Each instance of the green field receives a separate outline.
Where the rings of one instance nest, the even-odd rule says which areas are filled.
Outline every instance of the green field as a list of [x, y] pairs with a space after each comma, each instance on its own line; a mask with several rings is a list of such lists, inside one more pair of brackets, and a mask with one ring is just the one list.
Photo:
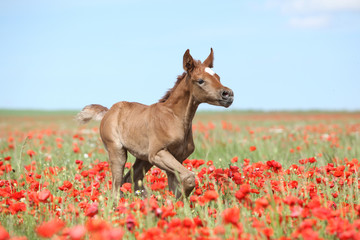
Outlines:
[[[42, 237], [58, 239], [117, 239], [120, 235], [125, 239], [210, 239], [230, 239], [239, 237], [253, 239], [359, 239], [360, 217], [359, 175], [360, 161], [360, 112], [252, 112], [199, 112], [192, 123], [196, 149], [185, 164], [197, 174], [197, 185], [190, 198], [179, 201], [167, 190], [166, 175], [154, 168], [145, 176], [144, 185], [153, 196], [146, 198], [138, 197], [128, 185], [122, 188], [124, 196], [114, 210], [111, 195], [111, 175], [106, 163], [107, 156], [98, 134], [98, 122], [79, 127], [73, 119], [76, 112], [70, 111], [51, 112], [41, 111], [20, 111], [0, 110], [0, 221], [0, 240], [4, 231], [12, 237], [23, 236], [33, 240]], [[128, 162], [132, 163], [135, 159], [130, 155]]]

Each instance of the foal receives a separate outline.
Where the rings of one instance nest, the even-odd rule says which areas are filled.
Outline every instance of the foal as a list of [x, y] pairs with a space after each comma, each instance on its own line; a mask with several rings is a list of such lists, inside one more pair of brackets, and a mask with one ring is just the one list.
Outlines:
[[[200, 103], [207, 103], [213, 105], [228, 107], [232, 104], [234, 96], [232, 90], [220, 84], [220, 77], [212, 70], [214, 57], [212, 48], [210, 54], [203, 63], [193, 59], [188, 49], [183, 55], [183, 67], [185, 71], [177, 80], [174, 87], [167, 92], [159, 102], [149, 106], [134, 102], [118, 102], [109, 109], [100, 105], [87, 105], [77, 116], [79, 123], [86, 123], [92, 119], [101, 120], [100, 131], [101, 138], [109, 155], [109, 162], [112, 174], [113, 192], [114, 198], [118, 200], [119, 190], [124, 182], [130, 182], [135, 184], [135, 189], [141, 188], [137, 183], [143, 179], [145, 173], [154, 165], [167, 172], [169, 189], [179, 198], [183, 193], [188, 197], [195, 186], [195, 175], [181, 164], [194, 150], [194, 145], [192, 131], [192, 120]], [[128, 152], [135, 156], [136, 160], [133, 166], [133, 180], [130, 172], [123, 178], [124, 169]]]

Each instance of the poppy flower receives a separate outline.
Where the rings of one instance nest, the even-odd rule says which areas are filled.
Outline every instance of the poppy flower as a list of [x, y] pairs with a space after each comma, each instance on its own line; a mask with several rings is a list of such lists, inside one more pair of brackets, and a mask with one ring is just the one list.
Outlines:
[[214, 190], [209, 190], [205, 192], [204, 196], [207, 201], [217, 200], [218, 196], [219, 197], [218, 193]]
[[18, 201], [23, 198], [25, 197], [25, 190], [21, 190], [20, 192], [16, 192], [12, 193], [10, 197], [15, 200]]
[[14, 214], [12, 215], [19, 213], [17, 212], [26, 211], [26, 204], [22, 202], [14, 202], [16, 203], [11, 203], [9, 207], [9, 209], [11, 213], [12, 214]]
[[152, 183], [150, 187], [152, 189], [150, 190], [157, 191], [165, 188], [167, 184], [165, 183], [167, 182], [161, 181], [157, 181], [153, 183]]
[[331, 215], [331, 211], [328, 210], [330, 209], [323, 207], [318, 207], [313, 209], [312, 210], [312, 214], [316, 217], [320, 219], [325, 220]]
[[219, 225], [214, 228], [214, 233], [217, 235], [221, 235], [221, 236], [225, 235], [226, 231], [223, 225]]
[[89, 219], [86, 223], [86, 229], [90, 232], [98, 232], [103, 231], [109, 229], [107, 222], [101, 219], [93, 218], [89, 218]]
[[76, 144], [73, 148], [73, 152], [75, 153], [79, 153], [80, 151], [80, 149]]
[[92, 217], [98, 213], [98, 204], [99, 203], [95, 202], [93, 203], [86, 209], [85, 216], [90, 217]]
[[264, 230], [263, 228], [263, 233], [268, 239], [272, 236], [274, 231], [273, 230], [272, 228], [265, 228]]
[[39, 226], [36, 228], [36, 232], [40, 237], [49, 238], [56, 234], [65, 226], [65, 222], [62, 221], [58, 219], [53, 219], [51, 220], [43, 223]]
[[258, 199], [255, 201], [255, 204], [258, 209], [259, 208], [265, 208], [269, 205], [269, 201], [265, 198], [263, 197]]
[[235, 226], [238, 226], [238, 224], [240, 217], [240, 209], [236, 207], [232, 207], [234, 208], [229, 208], [224, 210], [222, 214], [223, 218], [223, 223], [226, 224], [231, 224]]
[[42, 190], [42, 191], [38, 193], [38, 200], [41, 202], [47, 202], [48, 198], [51, 196], [51, 192], [47, 189], [46, 189]]
[[121, 228], [115, 228], [108, 230], [105, 235], [106, 236], [105, 239], [114, 240], [122, 239], [124, 234], [124, 230]]
[[63, 191], [67, 191], [71, 189], [72, 187], [72, 183], [66, 180], [63, 182], [63, 185], [59, 187], [59, 190]]
[[256, 150], [257, 149], [256, 146], [250, 146], [249, 150], [251, 151], [251, 152]]
[[28, 150], [27, 153], [31, 158], [36, 154], [35, 151], [32, 150]]
[[76, 225], [78, 226], [75, 226], [69, 230], [69, 236], [71, 240], [78, 240], [82, 239], [85, 235], [87, 230], [86, 231], [86, 227], [81, 225]]
[[132, 184], [130, 183], [124, 183], [120, 189], [123, 193], [130, 192], [131, 194], [132, 190]]
[[194, 225], [193, 221], [189, 218], [184, 218], [182, 222], [183, 227], [188, 228], [193, 228], [194, 226]]
[[5, 240], [10, 239], [10, 235], [9, 234], [6, 230], [5, 228], [0, 225], [0, 240]]
[[204, 226], [204, 225], [203, 221], [198, 217], [200, 216], [197, 216], [193, 218], [193, 220], [196, 226], [199, 227], [200, 225], [200, 227]]
[[294, 218], [296, 218], [300, 216], [301, 216], [301, 215], [304, 211], [302, 207], [296, 206], [294, 207], [292, 207], [291, 210], [291, 214], [290, 216]]
[[239, 190], [235, 193], [235, 197], [240, 201], [245, 198], [246, 198], [247, 195], [251, 192], [251, 188], [249, 184], [245, 184], [241, 185]]
[[135, 218], [134, 219], [133, 215], [129, 214], [126, 219], [126, 226], [129, 231], [133, 230], [137, 224]]

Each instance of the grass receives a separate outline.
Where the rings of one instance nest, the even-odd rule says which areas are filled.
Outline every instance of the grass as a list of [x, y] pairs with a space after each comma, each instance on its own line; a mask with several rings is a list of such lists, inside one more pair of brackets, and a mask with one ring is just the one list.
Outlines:
[[0, 116], [55, 116], [53, 115], [59, 116], [63, 116], [74, 115], [79, 111], [73, 110], [47, 110], [27, 109], [28, 110], [21, 109], [0, 109]]
[[[107, 235], [101, 239], [109, 239], [117, 231], [126, 239], [151, 239], [152, 234], [158, 238], [185, 237], [203, 239], [209, 237], [224, 239], [233, 237], [275, 239], [282, 237], [293, 238], [332, 239], [359, 236], [360, 216], [359, 178], [360, 134], [360, 114], [343, 112], [222, 112], [197, 114], [193, 122], [196, 150], [185, 164], [196, 173], [198, 184], [189, 199], [178, 201], [167, 190], [166, 175], [154, 169], [146, 175], [144, 184], [153, 198], [139, 198], [131, 188], [123, 188], [124, 197], [118, 204], [117, 211], [112, 207], [111, 186], [111, 175], [106, 163], [107, 157], [98, 134], [98, 122], [80, 128], [73, 120], [73, 112], [16, 112], [0, 111], [0, 213], [0, 223], [11, 236], [25, 236], [29, 239], [36, 239], [47, 234], [40, 229], [42, 225], [59, 238], [69, 239], [94, 238]], [[40, 201], [41, 195], [47, 190], [51, 191], [49, 197]], [[52, 223], [51, 219], [59, 219], [60, 223]], [[134, 158], [130, 155], [128, 162], [133, 162]], [[67, 180], [71, 185], [64, 189]], [[314, 157], [315, 162], [305, 162]]]

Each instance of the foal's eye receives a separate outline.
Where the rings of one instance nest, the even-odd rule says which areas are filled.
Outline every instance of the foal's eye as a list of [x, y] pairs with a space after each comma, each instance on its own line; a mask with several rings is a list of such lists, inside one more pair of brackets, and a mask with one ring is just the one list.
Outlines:
[[198, 82], [198, 84], [202, 85], [205, 81], [203, 79], [199, 79]]

